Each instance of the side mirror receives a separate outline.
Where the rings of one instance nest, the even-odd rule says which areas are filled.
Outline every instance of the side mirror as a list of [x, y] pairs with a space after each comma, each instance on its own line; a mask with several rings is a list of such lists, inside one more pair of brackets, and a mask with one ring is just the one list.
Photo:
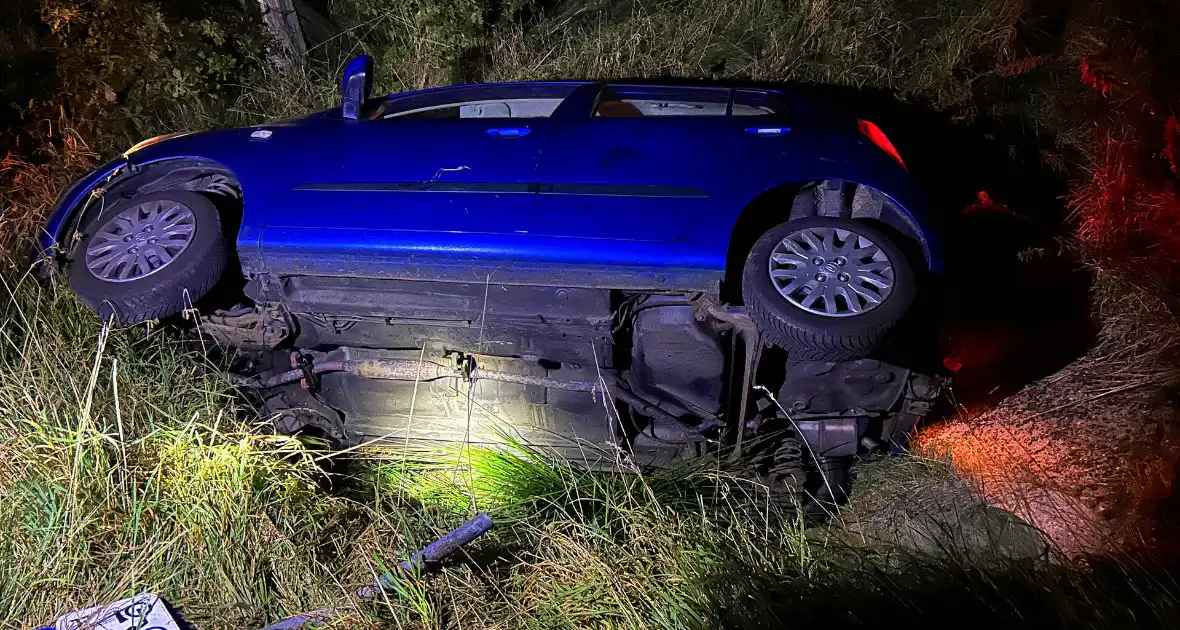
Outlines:
[[373, 62], [370, 56], [359, 56], [351, 59], [344, 71], [340, 88], [343, 112], [343, 117], [347, 119], [358, 119], [364, 105], [369, 98], [372, 86], [372, 72]]

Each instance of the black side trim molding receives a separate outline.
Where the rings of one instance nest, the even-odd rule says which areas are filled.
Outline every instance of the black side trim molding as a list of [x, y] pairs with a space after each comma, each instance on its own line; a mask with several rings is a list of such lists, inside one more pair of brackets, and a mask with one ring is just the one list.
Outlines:
[[539, 194], [558, 195], [632, 197], [693, 198], [709, 198], [708, 192], [693, 186], [669, 185], [600, 184], [558, 183], [541, 183], [538, 190]]
[[554, 183], [519, 182], [312, 182], [294, 186], [295, 191], [345, 192], [423, 192], [521, 194], [627, 197], [676, 198], [709, 198], [708, 192], [693, 186], [669, 185]]
[[536, 192], [537, 184], [528, 182], [354, 182], [312, 182], [295, 186], [292, 190], [301, 191], [374, 192], [414, 192], [491, 193], [502, 194], [506, 193], [529, 194]]

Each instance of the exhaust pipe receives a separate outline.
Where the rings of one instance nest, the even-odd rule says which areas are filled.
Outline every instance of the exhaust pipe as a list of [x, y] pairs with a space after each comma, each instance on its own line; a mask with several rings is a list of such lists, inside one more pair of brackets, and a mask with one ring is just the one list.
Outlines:
[[[689, 439], [699, 439], [700, 433], [724, 425], [718, 418], [708, 418], [699, 425], [689, 426], [677, 417], [653, 403], [636, 395], [615, 374], [604, 374], [605, 381], [570, 381], [538, 376], [480, 369], [476, 367], [466, 371], [461, 368], [444, 366], [433, 362], [407, 359], [362, 359], [322, 362], [310, 366], [310, 373], [316, 375], [331, 372], [345, 372], [372, 379], [427, 382], [445, 378], [461, 378], [471, 382], [484, 380], [582, 392], [606, 392], [632, 407], [635, 411], [652, 419], [668, 442], [682, 442]], [[237, 385], [250, 388], [267, 389], [299, 381], [307, 377], [308, 371], [296, 369], [265, 378], [256, 377], [237, 381]]]

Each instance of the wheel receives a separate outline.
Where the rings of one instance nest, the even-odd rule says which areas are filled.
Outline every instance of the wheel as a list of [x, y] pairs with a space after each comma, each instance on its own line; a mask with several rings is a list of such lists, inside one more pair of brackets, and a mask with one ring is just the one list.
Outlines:
[[751, 316], [767, 340], [787, 350], [794, 359], [840, 361], [862, 358], [879, 345], [889, 330], [906, 314], [916, 294], [913, 269], [900, 249], [887, 236], [863, 223], [849, 219], [811, 217], [780, 224], [760, 237], [749, 252], [743, 270], [742, 295]]
[[221, 277], [226, 267], [228, 248], [217, 209], [209, 199], [197, 193], [180, 190], [164, 190], [123, 201], [85, 221], [80, 230], [85, 235], [73, 253], [68, 280], [78, 296], [104, 320], [112, 316], [120, 324], [127, 325], [160, 318], [181, 312], [208, 292]]

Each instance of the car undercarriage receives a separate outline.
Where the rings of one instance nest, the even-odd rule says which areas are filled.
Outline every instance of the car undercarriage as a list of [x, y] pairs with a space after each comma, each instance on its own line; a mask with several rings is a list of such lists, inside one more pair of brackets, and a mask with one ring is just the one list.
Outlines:
[[941, 379], [875, 359], [836, 362], [791, 360], [786, 352], [765, 342], [744, 308], [725, 305], [714, 295], [702, 293], [642, 293], [590, 288], [471, 283], [326, 277], [287, 277], [248, 283], [246, 290], [254, 305], [219, 310], [202, 318], [199, 329], [206, 337], [239, 353], [237, 383], [255, 392], [279, 432], [319, 437], [338, 447], [367, 443], [376, 448], [428, 449], [465, 444], [494, 445], [506, 438], [552, 452], [587, 467], [647, 469], [701, 456], [739, 459], [776, 491], [825, 503], [841, 501], [850, 464], [858, 457], [898, 450], [915, 423], [929, 410], [941, 390]]

